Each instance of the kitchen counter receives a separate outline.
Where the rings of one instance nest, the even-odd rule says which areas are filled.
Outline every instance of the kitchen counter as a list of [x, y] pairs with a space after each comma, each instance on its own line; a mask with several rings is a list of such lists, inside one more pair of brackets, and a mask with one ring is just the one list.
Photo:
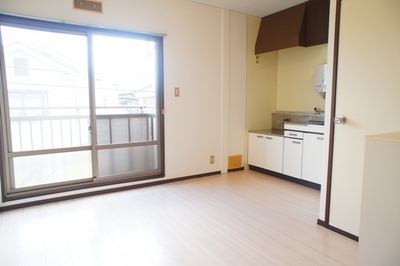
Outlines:
[[305, 132], [318, 133], [323, 134], [324, 132], [324, 125], [321, 125], [309, 123], [297, 123], [285, 122], [284, 125], [284, 129], [287, 130], [291, 130]]
[[400, 142], [400, 132], [394, 132], [390, 133], [381, 134], [373, 135], [367, 135], [366, 138], [368, 140], [376, 140], [388, 142]]
[[282, 136], [284, 135], [284, 131], [283, 130], [275, 129], [264, 129], [260, 130], [251, 130], [248, 132], [252, 133], [268, 135]]
[[400, 154], [400, 132], [394, 132], [384, 134], [370, 135], [366, 137], [365, 146], [365, 153], [362, 190], [359, 240], [359, 265], [399, 265], [400, 259], [399, 247], [400, 245], [400, 196], [399, 192], [400, 182], [400, 166], [399, 162]]

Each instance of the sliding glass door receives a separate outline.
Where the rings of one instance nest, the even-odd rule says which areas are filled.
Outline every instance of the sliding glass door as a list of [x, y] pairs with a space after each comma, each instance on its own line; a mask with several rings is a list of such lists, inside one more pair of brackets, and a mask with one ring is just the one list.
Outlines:
[[89, 133], [90, 119], [87, 56], [87, 37], [72, 34], [42, 31], [16, 27], [2, 26], [1, 32], [5, 69], [4, 103], [6, 116], [4, 123], [7, 129], [8, 143], [7, 141], [10, 180], [9, 185], [11, 190], [90, 178], [93, 177], [91, 163], [92, 159], [90, 150], [91, 138]]
[[2, 91], [1, 95], [2, 173], [3, 190], [9, 199], [33, 196], [54, 192], [162, 176], [163, 172], [162, 103], [162, 39], [157, 37], [38, 21], [1, 15], [1, 77]]
[[98, 177], [108, 177], [118, 175], [129, 175], [143, 172], [154, 171], [158, 169], [158, 159], [156, 103], [156, 73], [156, 47], [154, 42], [121, 37], [98, 35], [93, 35], [93, 54], [94, 62], [96, 121], [98, 172]]

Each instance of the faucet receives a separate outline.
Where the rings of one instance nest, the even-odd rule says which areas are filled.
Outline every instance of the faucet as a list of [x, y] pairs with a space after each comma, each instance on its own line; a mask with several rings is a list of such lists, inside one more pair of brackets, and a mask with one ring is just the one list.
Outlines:
[[289, 122], [292, 120], [289, 118], [284, 118], [281, 123], [281, 125], [284, 125], [285, 122]]

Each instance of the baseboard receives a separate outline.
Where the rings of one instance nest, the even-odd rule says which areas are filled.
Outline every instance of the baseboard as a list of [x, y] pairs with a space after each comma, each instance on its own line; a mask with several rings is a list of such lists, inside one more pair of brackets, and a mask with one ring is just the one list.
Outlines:
[[145, 183], [126, 186], [123, 187], [113, 188], [96, 191], [81, 193], [73, 195], [64, 196], [56, 197], [50, 199], [40, 200], [12, 205], [0, 207], [0, 212], [34, 206], [50, 203], [79, 198], [97, 195], [128, 190], [132, 189], [145, 187], [165, 184], [168, 183], [177, 182], [197, 178], [221, 174], [221, 171], [215, 171], [217, 172], [212, 172], [195, 175], [163, 180], [152, 182]]
[[318, 226], [319, 225], [325, 227], [329, 226], [328, 225], [326, 222], [319, 219], [317, 221]]
[[319, 219], [317, 220], [317, 224], [322, 226], [328, 229], [346, 237], [351, 239], [357, 242], [359, 242], [359, 237], [350, 233], [335, 227], [326, 223], [326, 222]]
[[249, 169], [252, 170], [266, 174], [272, 176], [289, 181], [295, 183], [318, 190], [320, 191], [321, 187], [321, 185], [301, 179], [297, 178], [296, 178], [272, 171], [266, 169], [251, 165], [249, 165]]
[[228, 172], [232, 172], [245, 170], [244, 169], [244, 167], [240, 167], [242, 168], [228, 169]]

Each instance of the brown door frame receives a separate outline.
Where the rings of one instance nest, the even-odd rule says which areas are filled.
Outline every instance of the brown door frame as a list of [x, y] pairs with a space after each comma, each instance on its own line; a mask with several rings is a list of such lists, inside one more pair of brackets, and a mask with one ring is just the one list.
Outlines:
[[341, 11], [341, 4], [342, 0], [336, 0], [335, 20], [335, 24], [333, 56], [332, 83], [332, 88], [330, 120], [331, 122], [329, 133], [328, 163], [327, 168], [326, 196], [325, 207], [325, 221], [318, 220], [318, 224], [347, 237], [348, 237], [358, 242], [358, 236], [356, 236], [340, 229], [330, 225], [330, 214], [332, 182], [332, 171], [334, 148], [335, 119], [337, 96], [337, 86], [338, 70], [339, 48], [340, 23]]

